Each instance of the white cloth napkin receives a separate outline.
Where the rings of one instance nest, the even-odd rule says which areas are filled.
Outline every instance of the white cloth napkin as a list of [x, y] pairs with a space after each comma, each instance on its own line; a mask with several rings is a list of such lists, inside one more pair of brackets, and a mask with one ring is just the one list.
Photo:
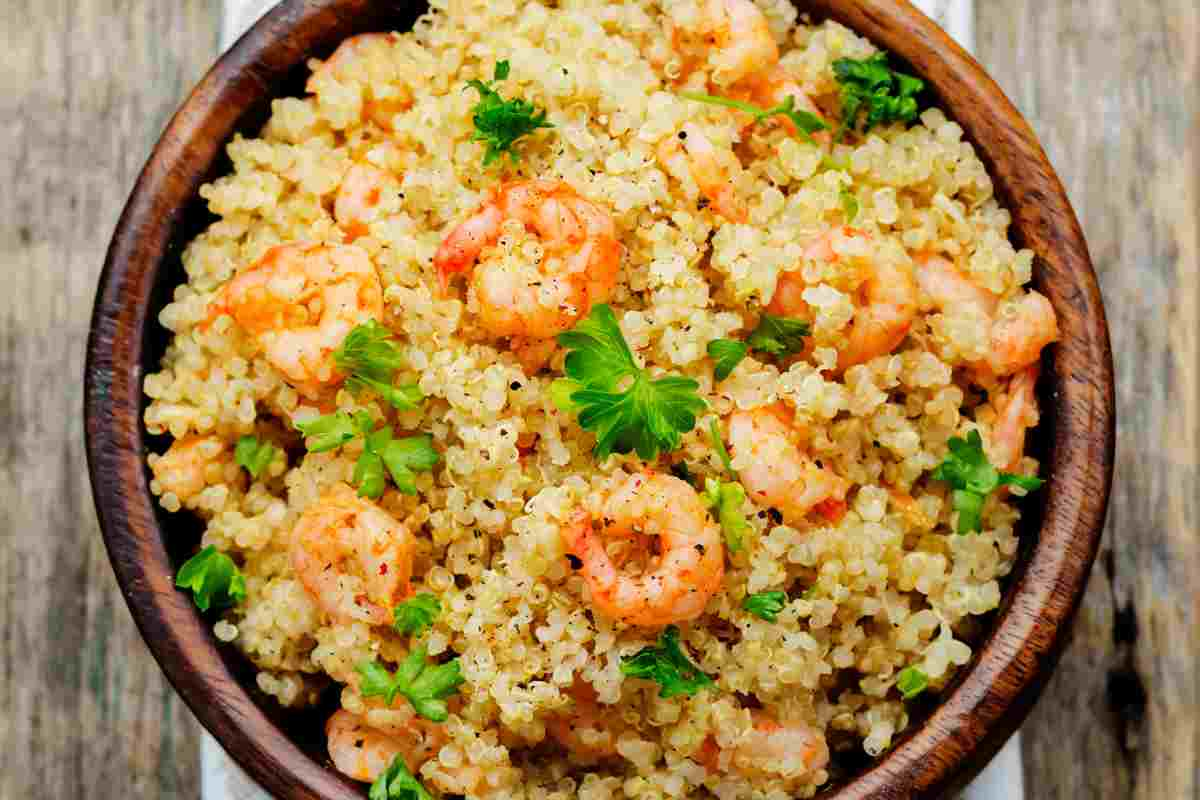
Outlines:
[[[202, 780], [202, 800], [269, 800], [267, 794], [239, 769], [206, 731], [202, 738], [201, 760]], [[1021, 800], [1025, 797], [1018, 735], [1013, 736], [982, 774], [966, 790], [961, 800]], [[914, 0], [915, 4], [936, 20], [958, 41], [970, 51], [974, 46], [974, 0]], [[225, 0], [221, 34], [222, 49], [226, 48], [269, 8], [275, 4], [276, 0]]]

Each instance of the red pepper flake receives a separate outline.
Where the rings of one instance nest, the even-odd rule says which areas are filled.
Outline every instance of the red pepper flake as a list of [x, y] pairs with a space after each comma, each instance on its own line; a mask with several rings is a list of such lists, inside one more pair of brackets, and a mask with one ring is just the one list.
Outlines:
[[379, 571], [379, 575], [384, 575], [388, 574], [388, 568], [389, 570], [388, 564], [385, 562], [380, 564]]
[[829, 498], [816, 504], [813, 508], [820, 515], [829, 521], [836, 524], [841, 521], [847, 512], [848, 505], [845, 499]]

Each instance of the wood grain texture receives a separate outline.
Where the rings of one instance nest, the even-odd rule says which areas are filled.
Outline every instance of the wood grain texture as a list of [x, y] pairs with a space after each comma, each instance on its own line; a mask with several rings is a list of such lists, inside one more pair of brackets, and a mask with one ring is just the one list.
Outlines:
[[[1038, 253], [1036, 280], [1057, 308], [1063, 338], [1048, 361], [1043, 425], [1051, 483], [1040, 495], [1042, 524], [1016, 573], [995, 633], [980, 646], [975, 663], [922, 724], [871, 770], [829, 796], [842, 800], [932, 796], [969, 778], [1022, 718], [1054, 660], [1061, 630], [1074, 612], [1098, 540], [1111, 470], [1113, 418], [1111, 361], [1103, 311], [1081, 232], [1064, 193], [1027, 125], [973, 61], [927, 20], [897, 0], [813, 0], [807, 7], [851, 25], [897, 54], [931, 82], [944, 105], [978, 145], [1014, 215], [1015, 238]], [[193, 710], [255, 778], [282, 797], [361, 797], [361, 787], [352, 787], [311, 760], [253, 701], [190, 603], [171, 587], [172, 563], [147, 486], [141, 427], [143, 359], [153, 359], [164, 334], [151, 324], [169, 282], [175, 249], [206, 221], [194, 191], [210, 174], [221, 145], [234, 130], [260, 123], [266, 100], [286, 87], [308, 54], [327, 52], [337, 40], [358, 31], [407, 26], [418, 6], [355, 0], [289, 0], [262, 22], [211, 72], [170, 124], [137, 185], [110, 246], [89, 342], [85, 392], [89, 465], [105, 536], [118, 578], [152, 650]]]
[[1200, 658], [1200, 558], [1195, 534], [1200, 498], [1196, 461], [1200, 455], [1200, 286], [1197, 275], [1200, 251], [1200, 6], [1193, 0], [983, 0], [978, 7], [979, 54], [1034, 125], [1080, 212], [1108, 304], [1116, 357], [1120, 423], [1114, 493], [1103, 546], [1108, 569], [1095, 570], [1075, 634], [1049, 689], [1025, 727], [1024, 754], [1030, 797], [1170, 800], [1200, 797], [1198, 662]]
[[7, 283], [0, 297], [0, 633], [0, 798], [198, 798], [198, 728], [141, 642], [117, 588], [99, 535], [84, 469], [81, 376], [89, 314], [103, 249], [133, 178], [182, 93], [212, 60], [216, 37], [216, 0], [6, 0], [0, 13], [0, 69], [5, 75], [0, 107], [0, 245]]

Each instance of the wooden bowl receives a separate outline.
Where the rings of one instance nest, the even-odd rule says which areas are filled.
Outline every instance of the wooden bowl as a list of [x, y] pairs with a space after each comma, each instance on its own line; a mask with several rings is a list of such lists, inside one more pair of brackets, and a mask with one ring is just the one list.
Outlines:
[[[230, 167], [223, 148], [236, 131], [253, 132], [266, 120], [271, 98], [301, 93], [307, 58], [327, 56], [341, 39], [366, 31], [408, 29], [423, 8], [404, 0], [285, 0], [223, 56], [171, 121], [142, 173], [114, 234], [99, 285], [87, 354], [85, 407], [89, 469], [103, 534], [119, 584], [149, 648], [195, 715], [247, 772], [272, 794], [289, 798], [362, 798], [365, 790], [325, 767], [318, 723], [283, 716], [256, 702], [248, 664], [229, 648], [220, 648], [188, 596], [172, 588], [174, 571], [197, 539], [198, 523], [160, 514], [148, 487], [142, 379], [160, 360], [167, 338], [157, 314], [184, 275], [178, 261], [182, 246], [212, 220], [196, 190]], [[822, 796], [841, 799], [934, 797], [962, 785], [986, 763], [1025, 716], [1048, 677], [1082, 593], [1100, 536], [1111, 479], [1114, 436], [1113, 370], [1104, 310], [1083, 235], [1061, 185], [1028, 125], [986, 73], [936, 25], [903, 0], [798, 0], [803, 11], [842, 22], [905, 61], [932, 86], [942, 106], [964, 129], [989, 168], [999, 197], [1013, 213], [1013, 241], [1036, 252], [1035, 282], [1058, 312], [1063, 340], [1048, 354], [1042, 396], [1043, 420], [1034, 444], [1051, 480], [1030, 502], [1031, 522], [1022, 534], [1024, 548], [990, 633], [956, 681], [884, 758], [866, 766], [858, 776]]]

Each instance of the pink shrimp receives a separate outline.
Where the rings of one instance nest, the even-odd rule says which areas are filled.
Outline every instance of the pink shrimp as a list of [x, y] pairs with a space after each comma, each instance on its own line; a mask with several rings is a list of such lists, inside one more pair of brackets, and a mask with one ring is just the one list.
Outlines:
[[399, 182], [389, 173], [368, 164], [354, 164], [346, 174], [335, 198], [334, 218], [346, 233], [347, 242], [368, 234], [370, 224], [380, 218], [386, 197], [396, 198], [400, 190]]
[[730, 150], [716, 148], [695, 123], [686, 123], [677, 135], [666, 138], [658, 145], [657, 156], [664, 166], [676, 179], [682, 179], [685, 174], [690, 176], [714, 210], [731, 222], [744, 223], [749, 218], [745, 204], [737, 194], [734, 183], [742, 168], [735, 154]]
[[648, 472], [631, 476], [606, 502], [603, 534], [625, 538], [639, 534], [658, 537], [660, 551], [651, 569], [639, 576], [623, 574], [611, 559], [589, 516], [581, 512], [561, 532], [568, 552], [580, 561], [579, 571], [589, 586], [592, 604], [605, 615], [632, 625], [661, 626], [697, 618], [720, 586], [724, 575], [724, 549], [720, 527], [713, 521], [698, 494], [690, 485], [669, 475]]
[[[444, 293], [453, 274], [472, 271], [472, 286], [480, 303], [480, 323], [494, 336], [544, 340], [568, 329], [596, 303], [607, 301], [616, 285], [622, 252], [611, 215], [564, 183], [546, 180], [507, 182], [496, 189], [477, 212], [454, 228], [444, 239], [433, 260]], [[514, 218], [539, 236], [547, 256], [540, 265], [523, 268], [501, 263], [475, 264], [484, 248], [498, 241], [504, 221]]]
[[[806, 778], [816, 771], [824, 769], [829, 763], [829, 748], [823, 735], [814, 726], [801, 722], [782, 723], [762, 712], [752, 712], [754, 726], [729, 752], [727, 764], [732, 770], [749, 775], [777, 775], [786, 779]], [[722, 759], [722, 751], [712, 738], [707, 739], [698, 759], [709, 771], [718, 772]]]
[[301, 582], [320, 607], [333, 618], [343, 621], [360, 621], [375, 625], [390, 624], [393, 607], [408, 593], [416, 542], [408, 529], [373, 502], [361, 497], [346, 483], [336, 483], [303, 513], [295, 526], [291, 551], [292, 565]]
[[400, 82], [397, 68], [389, 56], [399, 37], [393, 33], [369, 33], [347, 38], [325, 62], [309, 62], [316, 65], [306, 85], [306, 91], [319, 97], [329, 94], [341, 105], [345, 105], [346, 88], [355, 88], [361, 111], [360, 118], [374, 123], [384, 130], [392, 130], [395, 116], [412, 106], [413, 99], [409, 88]]
[[1016, 472], [1023, 457], [1026, 430], [1037, 425], [1039, 417], [1035, 388], [1039, 373], [1039, 366], [1034, 364], [1013, 375], [1007, 393], [998, 405], [998, 415], [992, 435], [993, 461], [999, 469], [1010, 472]]
[[735, 463], [744, 465], [738, 468], [738, 476], [749, 497], [757, 503], [778, 509], [788, 523], [797, 524], [811, 511], [815, 510], [835, 522], [845, 510], [845, 497], [851, 483], [827, 467], [817, 464], [805, 451], [803, 430], [785, 406], [776, 404], [743, 411], [735, 411], [729, 418], [729, 443], [731, 455]]

